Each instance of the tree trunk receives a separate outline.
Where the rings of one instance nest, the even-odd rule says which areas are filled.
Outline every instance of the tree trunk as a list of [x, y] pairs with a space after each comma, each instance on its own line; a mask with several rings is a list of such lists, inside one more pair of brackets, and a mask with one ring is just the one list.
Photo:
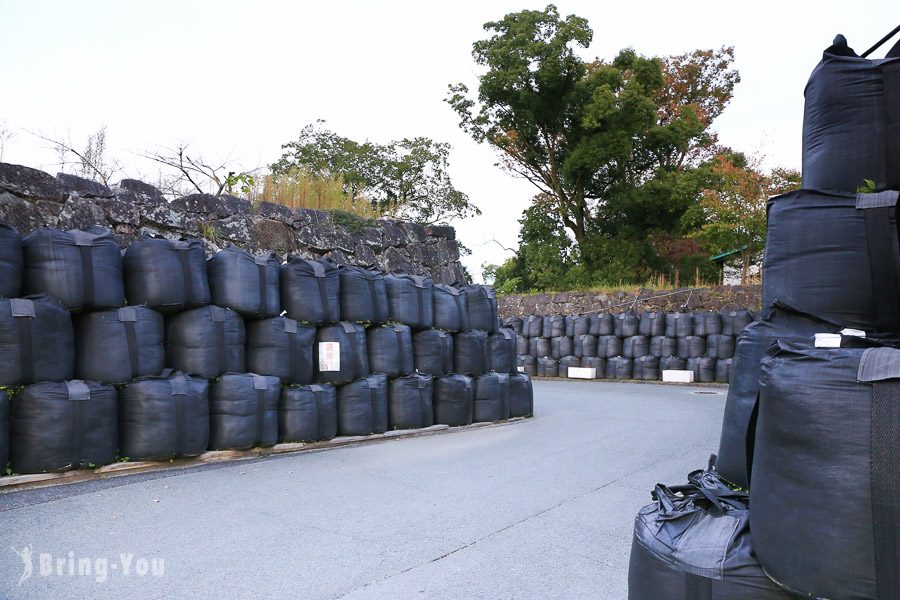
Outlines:
[[749, 276], [750, 257], [749, 253], [745, 253], [742, 257], [742, 264], [741, 285], [747, 285]]

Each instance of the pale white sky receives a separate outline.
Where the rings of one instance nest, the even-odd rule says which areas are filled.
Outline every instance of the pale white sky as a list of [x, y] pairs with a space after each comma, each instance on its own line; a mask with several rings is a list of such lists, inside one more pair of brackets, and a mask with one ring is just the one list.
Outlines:
[[[7, 144], [3, 160], [57, 172], [55, 152], [28, 131], [71, 139], [77, 147], [102, 125], [107, 125], [109, 152], [126, 166], [125, 176], [155, 179], [156, 167], [137, 156], [154, 148], [188, 142], [206, 157], [232, 158], [235, 166], [248, 169], [266, 165], [280, 156], [280, 145], [296, 138], [302, 126], [320, 118], [343, 136], [380, 142], [423, 135], [452, 144], [451, 176], [482, 210], [484, 216], [456, 224], [460, 239], [474, 251], [464, 262], [478, 279], [484, 262], [500, 262], [509, 255], [491, 240], [515, 247], [519, 217], [534, 192], [530, 185], [501, 172], [489, 147], [477, 145], [458, 128], [456, 116], [444, 101], [448, 83], [461, 81], [475, 89], [478, 72], [471, 57], [471, 43], [483, 37], [482, 23], [522, 9], [542, 9], [547, 2], [484, 0], [435, 3], [422, 1], [244, 1], [0, 0], [0, 53], [4, 86], [0, 98], [0, 121], [16, 134]], [[734, 45], [742, 79], [731, 105], [715, 125], [722, 142], [739, 150], [764, 152], [770, 164], [799, 168], [803, 89], [809, 74], [836, 33], [843, 33], [860, 53], [900, 22], [896, 1], [744, 2], [607, 2], [595, 1], [557, 1], [561, 15], [576, 14], [590, 20], [595, 40], [583, 56], [610, 58], [629, 45], [644, 55], [678, 54], [695, 49]]]

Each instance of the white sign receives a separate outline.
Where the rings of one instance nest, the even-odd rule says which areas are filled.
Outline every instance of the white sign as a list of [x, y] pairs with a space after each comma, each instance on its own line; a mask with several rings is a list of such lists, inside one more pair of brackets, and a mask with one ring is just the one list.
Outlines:
[[694, 383], [694, 371], [690, 370], [662, 370], [662, 382], [685, 383]]
[[319, 372], [329, 372], [340, 371], [340, 342], [320, 342], [318, 346], [319, 352]]
[[596, 368], [580, 367], [568, 367], [568, 378], [589, 379], [596, 379]]

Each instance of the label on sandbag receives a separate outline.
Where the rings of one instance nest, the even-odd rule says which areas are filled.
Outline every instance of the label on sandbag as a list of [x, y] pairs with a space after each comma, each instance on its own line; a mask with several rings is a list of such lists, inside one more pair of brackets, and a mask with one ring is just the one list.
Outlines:
[[318, 370], [321, 372], [333, 372], [340, 371], [340, 342], [319, 342], [318, 352], [319, 360]]
[[525, 372], [525, 367], [523, 366], [519, 366], [518, 368], [517, 366], [517, 371], [523, 373]]
[[817, 333], [814, 335], [815, 347], [818, 348], [840, 348], [842, 337], [840, 334], [824, 333]]

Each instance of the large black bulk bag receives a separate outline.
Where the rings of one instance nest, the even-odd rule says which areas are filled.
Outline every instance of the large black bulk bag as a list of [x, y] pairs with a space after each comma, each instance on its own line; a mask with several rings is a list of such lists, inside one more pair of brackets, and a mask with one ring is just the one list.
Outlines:
[[467, 376], [458, 374], [454, 374], [443, 377], [435, 378], [433, 382], [433, 398], [434, 420], [435, 424], [443, 424], [451, 426], [462, 426], [471, 424], [473, 420], [474, 399], [475, 387], [473, 379]]
[[0, 390], [0, 464], [5, 471], [9, 455], [9, 398], [8, 393], [4, 390]]
[[698, 336], [688, 336], [684, 337], [678, 338], [677, 355], [683, 358], [695, 358], [703, 356], [706, 354], [706, 339]]
[[707, 356], [711, 358], [722, 359], [732, 358], [735, 350], [735, 339], [732, 335], [717, 334], [707, 336], [706, 345]]
[[559, 373], [558, 368], [559, 368], [558, 361], [551, 357], [541, 357], [537, 359], [537, 377], [558, 377]]
[[755, 557], [750, 533], [747, 494], [729, 489], [711, 473], [696, 472], [691, 474], [687, 485], [667, 487], [659, 484], [653, 494], [654, 502], [639, 511], [635, 521], [628, 577], [629, 600], [787, 600], [791, 597], [766, 576]]
[[606, 313], [596, 314], [590, 316], [590, 325], [589, 334], [597, 336], [607, 336], [614, 335], [615, 331], [615, 320], [612, 314]]
[[501, 328], [497, 333], [489, 336], [488, 341], [487, 361], [488, 370], [492, 371], [509, 373], [515, 370], [516, 344], [516, 335], [511, 329]]
[[366, 332], [364, 326], [354, 323], [343, 322], [318, 328], [314, 354], [314, 364], [316, 368], [316, 382], [337, 385], [365, 377], [369, 374], [369, 366], [366, 339]]
[[655, 336], [650, 339], [649, 351], [651, 355], [659, 358], [672, 356], [676, 356], [678, 352], [678, 338], [673, 338], [662, 336]]
[[280, 443], [313, 442], [333, 439], [337, 434], [337, 392], [333, 385], [323, 384], [321, 385], [287, 386], [282, 389], [278, 407], [278, 438]]
[[74, 312], [125, 306], [125, 292], [121, 251], [112, 233], [108, 230], [98, 227], [93, 227], [87, 231], [73, 230], [66, 232], [48, 228], [40, 228], [25, 236], [23, 243], [24, 262], [23, 295], [48, 294], [56, 298], [65, 306]]
[[[430, 277], [393, 272], [385, 277], [390, 317], [392, 321], [402, 322], [414, 329], [427, 329], [433, 327], [433, 283]], [[496, 297], [494, 297], [494, 327], [489, 331], [494, 332], [498, 327], [496, 312]]]
[[614, 326], [614, 335], [620, 338], [626, 338], [638, 335], [640, 322], [638, 317], [631, 310], [615, 315]]
[[233, 311], [214, 306], [205, 306], [165, 317], [165, 328], [166, 366], [187, 373], [198, 374], [208, 378], [214, 378], [226, 372], [245, 372], [245, 329], [243, 319]]
[[780, 341], [769, 349], [763, 361], [751, 494], [751, 526], [758, 559], [768, 575], [798, 595], [839, 600], [862, 598], [900, 598], [900, 503], [897, 496], [900, 470], [900, 455], [897, 451], [900, 437], [900, 350], [889, 348], [819, 348]]
[[[432, 311], [434, 318], [434, 328], [446, 331], [464, 331], [469, 328], [469, 307], [466, 301], [466, 291], [447, 285], [436, 284], [431, 294], [432, 298]], [[525, 322], [521, 327], [525, 330]]]
[[564, 356], [559, 359], [558, 364], [558, 376], [566, 379], [569, 375], [567, 370], [571, 367], [580, 367], [581, 365], [580, 359], [574, 356]]
[[410, 328], [405, 325], [396, 324], [373, 327], [366, 331], [366, 344], [368, 353], [369, 369], [373, 372], [386, 374], [390, 378], [396, 377], [400, 375], [413, 373], [415, 368], [413, 338]]
[[577, 335], [573, 340], [573, 354], [579, 358], [588, 357], [593, 357], [597, 355], [597, 337], [589, 334], [584, 335]]
[[74, 378], [74, 335], [70, 313], [54, 298], [43, 295], [25, 299], [0, 299], [0, 378], [0, 386], [12, 386], [43, 381], [62, 381]]
[[717, 359], [716, 364], [715, 382], [730, 383], [734, 359], [732, 358], [727, 358], [725, 359]]
[[443, 331], [432, 329], [413, 333], [413, 345], [414, 365], [416, 371], [438, 377], [452, 373], [454, 369], [454, 353], [453, 336]]
[[211, 303], [205, 252], [200, 240], [172, 240], [145, 237], [136, 241], [126, 249], [123, 260], [125, 290], [129, 305], [146, 305], [165, 314]]
[[535, 357], [528, 355], [517, 357], [517, 371], [527, 374], [529, 377], [533, 377], [537, 375], [537, 360]]
[[731, 309], [724, 309], [721, 311], [722, 319], [722, 334], [737, 336], [753, 321], [753, 314], [748, 310], [743, 308]]
[[582, 315], [567, 317], [567, 335], [571, 336], [588, 335], [590, 328], [590, 318]]
[[530, 315], [525, 317], [523, 323], [523, 335], [530, 338], [541, 337], [543, 328], [543, 317], [535, 315]]
[[516, 335], [516, 355], [525, 355], [529, 354], [529, 338], [522, 335]]
[[337, 406], [338, 420], [338, 436], [362, 436], [385, 432], [388, 426], [387, 401], [387, 377], [382, 374], [373, 374], [368, 377], [356, 380], [345, 385], [338, 387]]
[[477, 330], [470, 330], [454, 334], [454, 358], [455, 372], [468, 375], [477, 376], [488, 372], [487, 355], [488, 332]]
[[208, 277], [212, 304], [231, 309], [248, 318], [259, 319], [274, 317], [280, 314], [281, 310], [279, 279], [281, 262], [275, 254], [271, 253], [255, 256], [244, 250], [234, 246], [230, 246], [214, 254], [207, 262]]
[[659, 358], [647, 355], [634, 359], [634, 378], [646, 381], [657, 381], [661, 379], [660, 366]]
[[[383, 323], [389, 320], [389, 296], [386, 278], [380, 271], [354, 266], [343, 265], [338, 268], [340, 283], [340, 311], [342, 320], [356, 322]], [[401, 322], [407, 322], [399, 318], [391, 318], [390, 320]]]
[[509, 375], [508, 387], [509, 403], [509, 417], [528, 417], [533, 416], [533, 391], [531, 379], [524, 373], [514, 373]]
[[623, 344], [622, 355], [628, 358], [638, 358], [646, 355], [650, 353], [650, 340], [645, 336], [638, 335], [629, 337], [623, 340]]
[[650, 337], [657, 336], [664, 336], [666, 328], [666, 312], [654, 312], [646, 311], [641, 314], [639, 324], [639, 335]]
[[873, 181], [878, 189], [900, 188], [900, 103], [897, 99], [900, 94], [900, 51], [897, 46], [883, 59], [874, 60], [862, 58], [849, 48], [843, 36], [838, 36], [832, 46], [825, 50], [821, 61], [813, 71], [805, 89], [805, 105], [803, 126], [802, 179], [803, 188], [831, 191], [854, 191], [868, 179]]
[[683, 358], [674, 356], [660, 358], [660, 371], [667, 370], [686, 370], [687, 366], [687, 360]]
[[75, 376], [80, 379], [117, 384], [124, 384], [138, 377], [161, 374], [165, 366], [164, 321], [162, 315], [144, 306], [129, 306], [117, 309], [77, 315], [74, 320], [75, 344]]
[[286, 317], [274, 317], [274, 318], [245, 322], [246, 336], [246, 370], [253, 373], [278, 377], [285, 385], [313, 383], [314, 378], [314, 350], [316, 331], [314, 327], [300, 325], [297, 321]]
[[276, 445], [278, 439], [278, 408], [281, 389], [280, 380], [276, 377], [251, 374], [226, 373], [210, 384], [209, 392], [210, 406], [210, 450], [237, 450]]
[[722, 317], [718, 312], [706, 311], [694, 312], [694, 336], [706, 337], [721, 334], [722, 330]]
[[14, 228], [0, 222], [0, 297], [12, 298], [21, 296], [23, 269], [24, 268], [22, 238]]
[[609, 358], [622, 355], [623, 349], [623, 343], [621, 338], [609, 335], [599, 337], [598, 339], [597, 356], [605, 358]]
[[119, 455], [132, 460], [164, 460], [180, 457], [196, 456], [205, 452], [209, 446], [210, 422], [208, 384], [207, 380], [178, 373], [165, 376], [145, 377], [138, 378], [121, 388], [118, 395], [119, 435]]
[[433, 381], [430, 375], [415, 374], [390, 380], [388, 386], [388, 415], [389, 429], [393, 430], [406, 429], [416, 429], [434, 425], [433, 395]]
[[677, 338], [685, 337], [693, 335], [694, 327], [694, 321], [692, 313], [675, 312], [677, 313], [666, 313], [666, 327], [665, 336]]
[[705, 357], [688, 357], [686, 363], [686, 369], [694, 371], [694, 382], [711, 383], [715, 381], [716, 369], [716, 359]]
[[611, 358], [607, 360], [607, 372], [606, 374], [608, 379], [633, 379], [633, 371], [634, 361], [633, 359], [620, 356]]
[[492, 372], [478, 377], [475, 383], [475, 394], [473, 408], [473, 422], [487, 422], [505, 420], [510, 417], [509, 392], [509, 374]]
[[558, 360], [565, 356], [571, 356], [574, 351], [574, 346], [572, 338], [563, 336], [550, 339], [551, 345], [551, 356]]
[[720, 475], [731, 483], [746, 489], [750, 487], [750, 473], [753, 455], [761, 362], [769, 346], [777, 340], [813, 343], [814, 333], [835, 333], [841, 330], [841, 326], [811, 315], [797, 311], [780, 301], [766, 311], [762, 320], [751, 323], [738, 337], [726, 402], [719, 448], [715, 468]]
[[565, 317], [561, 315], [552, 315], [543, 317], [543, 326], [542, 337], [550, 339], [557, 337], [561, 337], [565, 336]]
[[595, 379], [602, 379], [606, 378], [607, 361], [605, 358], [597, 357], [585, 357], [581, 359], [581, 366], [587, 368], [595, 368]]
[[797, 308], [864, 331], [900, 332], [900, 292], [898, 286], [900, 259], [896, 213], [896, 203], [900, 192], [892, 191], [875, 194], [839, 195], [800, 190], [772, 198], [768, 201], [768, 229], [763, 271], [763, 306], [769, 306], [777, 299]]
[[287, 263], [281, 266], [280, 279], [281, 305], [287, 316], [298, 321], [319, 325], [336, 322], [341, 319], [340, 304], [340, 278], [338, 270], [334, 263], [328, 258], [317, 260], [308, 260], [295, 255], [288, 257]]
[[520, 317], [509, 317], [503, 321], [502, 326], [513, 330], [514, 334], [515, 332], [517, 336], [523, 336], [523, 319]]
[[10, 405], [10, 462], [13, 473], [29, 474], [99, 466], [110, 464], [115, 461], [118, 443], [117, 424], [117, 395], [114, 386], [75, 380], [64, 382], [46, 382], [27, 386], [12, 398]]
[[495, 333], [499, 326], [497, 300], [495, 290], [489, 286], [473, 284], [465, 287], [470, 328], [486, 331], [490, 333]]
[[537, 338], [530, 338], [529, 348], [530, 354], [536, 358], [550, 356], [552, 352], [551, 340], [543, 337], [539, 337]]

